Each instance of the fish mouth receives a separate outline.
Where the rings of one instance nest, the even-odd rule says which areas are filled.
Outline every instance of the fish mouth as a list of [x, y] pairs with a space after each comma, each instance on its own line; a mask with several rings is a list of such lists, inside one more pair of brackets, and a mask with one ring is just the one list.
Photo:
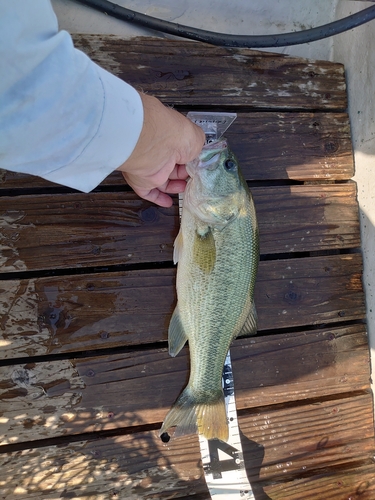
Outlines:
[[205, 157], [210, 157], [219, 153], [228, 148], [228, 146], [227, 139], [223, 138], [216, 141], [214, 141], [205, 145], [204, 146], [200, 155], [200, 157], [203, 157], [203, 162], [205, 159]]
[[211, 169], [215, 168], [220, 155], [224, 150], [228, 148], [227, 140], [224, 138], [205, 145], [202, 150], [198, 158], [187, 164], [187, 172], [192, 178], [197, 170], [206, 169]]

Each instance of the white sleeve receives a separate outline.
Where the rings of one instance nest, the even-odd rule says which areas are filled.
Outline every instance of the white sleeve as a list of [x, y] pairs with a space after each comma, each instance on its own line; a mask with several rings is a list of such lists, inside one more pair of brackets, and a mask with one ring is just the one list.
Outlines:
[[86, 192], [94, 188], [110, 173], [122, 164], [131, 154], [138, 140], [143, 124], [143, 110], [141, 98], [136, 90], [129, 85], [98, 66], [80, 51], [74, 48], [69, 33], [58, 30], [57, 20], [49, 0], [14, 0], [0, 2], [0, 168], [35, 175]]

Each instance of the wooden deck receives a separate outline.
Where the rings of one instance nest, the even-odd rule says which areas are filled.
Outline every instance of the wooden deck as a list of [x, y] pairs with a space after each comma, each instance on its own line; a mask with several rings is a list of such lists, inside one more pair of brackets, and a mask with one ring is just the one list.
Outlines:
[[[374, 430], [365, 313], [356, 186], [351, 180], [354, 170], [343, 66], [327, 62], [315, 62], [249, 50], [215, 48], [196, 43], [162, 40], [122, 41], [114, 37], [77, 35], [75, 43], [110, 71], [180, 109], [237, 111], [239, 117], [227, 134], [254, 195], [260, 227], [261, 260], [256, 289], [259, 330], [257, 337], [237, 339], [231, 348], [238, 413], [247, 470], [257, 500], [370, 500], [375, 498]], [[175, 269], [172, 263], [172, 248], [179, 224], [177, 201], [171, 209], [158, 208], [136, 197], [115, 172], [90, 194], [78, 193], [39, 179], [4, 171], [0, 175], [0, 336], [0, 407], [0, 497], [5, 500], [28, 499], [208, 499], [196, 435], [174, 440], [164, 445], [156, 435], [165, 414], [185, 384], [188, 374], [188, 349], [172, 360], [167, 353], [167, 328], [175, 302]]]

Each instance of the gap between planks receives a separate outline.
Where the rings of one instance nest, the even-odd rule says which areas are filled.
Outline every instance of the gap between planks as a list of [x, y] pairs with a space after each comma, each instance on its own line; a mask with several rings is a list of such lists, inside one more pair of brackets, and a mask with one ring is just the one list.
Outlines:
[[[0, 455], [4, 453], [12, 453], [24, 450], [29, 450], [53, 446], [60, 446], [85, 440], [89, 442], [124, 436], [131, 436], [138, 433], [147, 433], [152, 431], [156, 436], [162, 425], [162, 421], [154, 423], [135, 425], [124, 427], [116, 427], [112, 429], [107, 429], [76, 434], [71, 434], [29, 441], [17, 442], [10, 444], [0, 444]], [[287, 403], [272, 404], [251, 408], [246, 408], [238, 410], [238, 417], [241, 421], [245, 421], [251, 418], [273, 412], [303, 411], [302, 407], [308, 407], [312, 405], [320, 405], [328, 403], [339, 405], [354, 398], [365, 397], [371, 396], [371, 389], [363, 389], [345, 393], [322, 396], [295, 401]], [[194, 439], [191, 435], [189, 438]]]
[[[123, 264], [140, 265], [172, 260], [173, 241], [177, 234], [179, 226], [178, 208], [176, 203], [169, 209], [153, 206], [129, 192], [111, 193], [70, 194], [9, 197], [0, 198], [0, 210], [3, 214], [0, 225], [2, 255], [0, 261], [0, 272], [5, 273], [77, 268], [79, 273], [85, 268]], [[356, 186], [353, 182], [345, 184], [272, 186], [252, 188], [257, 212], [260, 232], [260, 249], [262, 255], [356, 248], [360, 247], [360, 237]]]
[[[171, 358], [166, 349], [123, 354], [114, 354], [104, 357], [93, 357], [16, 365], [0, 368], [1, 380], [2, 420], [3, 444], [71, 434], [77, 434], [112, 429], [155, 424], [162, 421], [166, 412], [187, 382], [189, 367], [188, 349], [184, 348], [177, 358]], [[342, 398], [369, 390], [369, 356], [364, 324], [305, 332], [234, 340], [231, 349], [238, 410], [262, 411], [262, 407], [285, 404], [289, 407], [304, 401], [320, 398]]]
[[[258, 113], [243, 113], [239, 111], [238, 117], [226, 134], [232, 148], [239, 160], [243, 173], [247, 180], [258, 181], [282, 180], [287, 181], [320, 181], [350, 180], [354, 174], [353, 150], [351, 142], [349, 118], [346, 113], [286, 113], [282, 112]], [[0, 170], [0, 185], [2, 189], [14, 189], [18, 190], [22, 187], [43, 189], [48, 187], [63, 190], [67, 189], [40, 178]], [[116, 172], [107, 177], [99, 187], [125, 183], [120, 173]]]
[[[2, 309], [1, 322], [2, 358], [29, 357], [75, 351], [81, 351], [166, 341], [169, 320], [175, 306], [175, 269], [155, 269], [151, 270], [19, 280], [3, 281], [0, 305]], [[365, 306], [361, 280], [362, 274], [362, 260], [360, 254], [341, 255], [260, 262], [255, 291], [255, 300], [258, 312], [258, 332], [334, 323], [361, 320], [365, 318]]]
[[[308, 404], [292, 410], [268, 408], [253, 415], [240, 416], [239, 421], [245, 461], [248, 475], [255, 493], [269, 492], [298, 479], [299, 500], [311, 491], [311, 483], [317, 483], [319, 478], [349, 474], [349, 481], [345, 481], [333, 496], [314, 496], [310, 498], [329, 498], [341, 500], [345, 488], [362, 488], [363, 498], [374, 489], [374, 466], [372, 462], [371, 407], [369, 403], [371, 395], [356, 395], [351, 400], [325, 401], [320, 404]], [[161, 442], [155, 431], [141, 432], [130, 435], [101, 437], [95, 440], [83, 439], [75, 442], [56, 444], [0, 454], [1, 468], [7, 480], [0, 483], [0, 490], [3, 495], [11, 495], [14, 488], [20, 493], [36, 495], [48, 490], [50, 495], [75, 491], [77, 497], [87, 497], [90, 490], [96, 489], [97, 495], [108, 493], [109, 487], [131, 499], [135, 493], [146, 499], [149, 492], [157, 493], [159, 487], [171, 491], [161, 479], [166, 474], [171, 484], [178, 486], [180, 491], [203, 493], [206, 489], [203, 472], [200, 466], [200, 455], [197, 436], [190, 436], [172, 440], [166, 445]], [[352, 469], [362, 470], [363, 474], [352, 477]], [[372, 471], [372, 480], [364, 485], [363, 480]], [[30, 476], [30, 466], [34, 472]]]

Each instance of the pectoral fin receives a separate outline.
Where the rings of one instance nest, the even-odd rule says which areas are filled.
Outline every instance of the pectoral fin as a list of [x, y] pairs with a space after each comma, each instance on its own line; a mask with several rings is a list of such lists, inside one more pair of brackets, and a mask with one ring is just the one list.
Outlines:
[[214, 237], [211, 229], [208, 227], [205, 232], [201, 234], [196, 230], [195, 237], [193, 247], [193, 258], [194, 262], [198, 265], [201, 270], [207, 274], [211, 273], [214, 267], [216, 260], [216, 249]]
[[180, 259], [182, 251], [183, 243], [183, 239], [182, 230], [180, 229], [178, 234], [174, 242], [174, 249], [173, 258], [174, 264], [177, 264]]
[[177, 305], [172, 315], [170, 323], [168, 333], [169, 353], [173, 358], [178, 354], [185, 344], [188, 339], [183, 327], [180, 317], [177, 303]]
[[257, 314], [254, 301], [253, 301], [248, 315], [242, 328], [239, 334], [239, 336], [250, 335], [255, 335], [257, 332]]

